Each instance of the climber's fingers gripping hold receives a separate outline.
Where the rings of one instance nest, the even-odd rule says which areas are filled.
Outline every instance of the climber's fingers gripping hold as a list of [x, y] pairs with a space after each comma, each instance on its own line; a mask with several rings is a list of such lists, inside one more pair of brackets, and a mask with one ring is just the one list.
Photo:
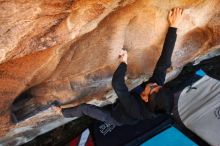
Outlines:
[[179, 23], [180, 23], [182, 18], [183, 10], [182, 8], [173, 8], [173, 9], [169, 11], [168, 18], [168, 20], [170, 27], [178, 27]]

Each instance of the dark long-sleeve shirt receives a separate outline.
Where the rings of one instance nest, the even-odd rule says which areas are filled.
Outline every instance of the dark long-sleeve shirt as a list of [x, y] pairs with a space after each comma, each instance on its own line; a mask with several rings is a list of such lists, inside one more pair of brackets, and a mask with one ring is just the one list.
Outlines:
[[163, 47], [161, 55], [157, 63], [152, 76], [148, 81], [149, 82], [156, 83], [161, 86], [164, 84], [166, 75], [166, 71], [171, 65], [171, 60], [172, 54], [174, 47], [176, 39], [176, 32], [177, 28], [173, 28], [171, 26], [168, 30]]
[[[139, 94], [135, 94], [134, 92], [129, 92], [124, 79], [127, 70], [127, 66], [125, 63], [121, 63], [115, 72], [113, 76], [112, 83], [113, 88], [118, 96], [118, 100], [117, 101], [114, 105], [112, 111], [112, 116], [119, 121], [123, 123], [132, 123], [137, 120], [149, 119], [155, 117], [154, 113], [150, 112], [149, 105], [151, 103], [145, 103], [141, 98]], [[144, 82], [140, 85], [138, 86], [143, 90], [145, 87], [147, 83], [156, 83], [161, 86], [163, 86], [165, 80], [166, 72], [167, 68], [169, 68], [171, 64], [171, 58], [175, 43], [176, 39], [176, 28], [169, 27], [165, 40], [162, 52], [156, 66], [152, 76], [148, 81]]]

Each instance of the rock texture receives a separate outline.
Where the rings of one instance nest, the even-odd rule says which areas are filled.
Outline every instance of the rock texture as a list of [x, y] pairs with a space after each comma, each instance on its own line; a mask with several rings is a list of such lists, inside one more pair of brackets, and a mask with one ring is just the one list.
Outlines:
[[117, 60], [119, 52], [123, 47], [127, 48], [129, 56], [128, 81], [132, 87], [136, 84], [130, 80], [140, 78], [141, 75], [150, 75], [160, 54], [162, 46], [168, 26], [167, 19], [167, 15], [169, 10], [174, 7], [181, 7], [185, 9], [183, 14], [184, 16], [181, 24], [177, 32], [178, 35], [172, 59], [172, 66], [173, 71], [201, 55], [220, 47], [220, 0], [127, 0], [55, 0], [51, 1], [47, 0], [41, 0], [37, 1], [33, 0], [5, 0], [0, 2], [0, 99], [0, 135], [3, 136], [11, 129], [15, 126], [10, 120], [10, 109], [13, 102], [21, 93], [26, 92], [33, 96], [34, 102], [41, 105], [45, 105], [55, 100], [59, 100], [63, 104], [71, 102], [78, 104], [94, 99], [100, 99], [104, 100], [105, 95], [111, 88], [111, 77], [118, 64]]

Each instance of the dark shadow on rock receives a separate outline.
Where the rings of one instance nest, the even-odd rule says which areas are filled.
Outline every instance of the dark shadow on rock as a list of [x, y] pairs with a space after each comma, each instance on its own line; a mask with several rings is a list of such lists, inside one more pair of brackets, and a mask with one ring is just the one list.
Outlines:
[[55, 106], [59, 106], [60, 105], [59, 101], [54, 101], [50, 103], [44, 105], [40, 103], [38, 103], [35, 99], [29, 92], [29, 90], [27, 90], [19, 95], [14, 101], [11, 106], [11, 119], [13, 123], [18, 123], [37, 114], [47, 109], [53, 105]]

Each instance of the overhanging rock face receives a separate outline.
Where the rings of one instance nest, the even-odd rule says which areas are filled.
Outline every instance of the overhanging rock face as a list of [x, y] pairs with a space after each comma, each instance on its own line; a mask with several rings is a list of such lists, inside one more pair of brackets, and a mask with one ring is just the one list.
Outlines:
[[[162, 46], [168, 26], [167, 19], [167, 15], [169, 10], [174, 7], [184, 7], [183, 20], [177, 32], [178, 35], [172, 59], [173, 71], [199, 56], [217, 48], [220, 46], [220, 0], [171, 0], [147, 0], [77, 0], [73, 1], [69, 0], [59, 0], [49, 1], [43, 0], [35, 1], [15, 0], [13, 1], [4, 1], [0, 2], [0, 97], [0, 134], [2, 138], [11, 130], [16, 127], [10, 120], [11, 105], [16, 98], [24, 92], [31, 96], [33, 104], [40, 105], [47, 105], [53, 101], [58, 100], [64, 104], [70, 102], [77, 104], [88, 101], [92, 99], [105, 99], [107, 91], [111, 91], [111, 77], [118, 64], [117, 58], [122, 46], [128, 49], [129, 56], [128, 61], [128, 83], [130, 87], [134, 86], [137, 82], [131, 82], [131, 79], [143, 79], [139, 77], [145, 74], [150, 75], [160, 54]], [[37, 125], [37, 120], [33, 120], [28, 124]], [[51, 116], [47, 116], [44, 121], [49, 121]]]

